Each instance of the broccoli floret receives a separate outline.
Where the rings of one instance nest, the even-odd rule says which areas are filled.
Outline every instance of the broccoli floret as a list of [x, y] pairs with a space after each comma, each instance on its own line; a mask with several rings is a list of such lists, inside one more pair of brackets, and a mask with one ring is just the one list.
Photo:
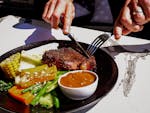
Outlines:
[[44, 96], [40, 97], [39, 104], [43, 107], [44, 107], [48, 109], [52, 107], [53, 107], [53, 98], [51, 94], [49, 93], [45, 94]]
[[8, 83], [2, 80], [0, 80], [0, 92], [5, 91], [6, 91], [12, 87], [14, 85], [10, 82], [8, 82]]

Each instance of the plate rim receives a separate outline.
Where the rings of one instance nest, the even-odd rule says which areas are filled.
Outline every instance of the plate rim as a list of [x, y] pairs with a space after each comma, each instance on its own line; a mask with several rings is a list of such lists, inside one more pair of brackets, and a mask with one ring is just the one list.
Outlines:
[[[0, 56], [0, 62], [4, 59], [10, 56], [10, 55], [22, 50], [28, 50], [34, 48], [39, 47], [43, 45], [45, 45], [51, 43], [60, 43], [61, 41], [64, 42], [72, 42], [69, 40], [44, 40], [46, 41], [33, 42], [29, 44], [25, 44], [21, 46], [17, 47], [6, 52]], [[85, 109], [86, 109], [92, 105], [93, 106], [94, 106], [105, 96], [111, 92], [111, 91], [114, 87], [118, 79], [118, 68], [117, 64], [111, 55], [110, 55], [106, 52], [100, 48], [98, 48], [102, 51], [108, 56], [115, 66], [115, 75], [116, 77], [114, 81], [113, 85], [109, 91], [95, 100], [94, 100], [90, 103], [87, 104], [83, 106], [81, 106], [77, 108], [65, 111], [59, 111], [59, 113], [74, 112], [79, 111]], [[0, 106], [0, 110], [1, 109], [9, 113], [16, 113], [16, 112], [9, 110]], [[89, 45], [89, 44], [82, 42], [77, 41], [82, 45], [83, 44], [88, 45]]]

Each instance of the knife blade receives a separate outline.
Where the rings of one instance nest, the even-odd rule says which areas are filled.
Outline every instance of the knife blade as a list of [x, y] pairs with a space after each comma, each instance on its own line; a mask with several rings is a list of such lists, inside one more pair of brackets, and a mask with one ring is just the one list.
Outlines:
[[[89, 54], [87, 53], [85, 49], [81, 46], [79, 42], [77, 42], [73, 36], [69, 33], [65, 34], [63, 35], [65, 35], [71, 39], [77, 46], [81, 51], [85, 57], [86, 56], [88, 58], [90, 58]], [[61, 19], [58, 25], [59, 27], [59, 28], [63, 29], [63, 24], [61, 20], [63, 19]]]
[[102, 47], [101, 49], [108, 53], [109, 54], [114, 58], [115, 58], [115, 56], [121, 53], [127, 52], [130, 53], [150, 53], [150, 43], [146, 43], [146, 44], [132, 45], [118, 45], [112, 46]]

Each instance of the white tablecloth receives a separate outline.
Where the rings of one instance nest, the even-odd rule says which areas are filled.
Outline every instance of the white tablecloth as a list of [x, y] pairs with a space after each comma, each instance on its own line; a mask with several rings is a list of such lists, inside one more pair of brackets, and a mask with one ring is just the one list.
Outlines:
[[[88, 111], [88, 113], [149, 113], [150, 111], [150, 106], [149, 108], [150, 102], [150, 67], [150, 52], [144, 53], [132, 53], [124, 52], [126, 53], [121, 53], [114, 56], [114, 58], [117, 64], [119, 70], [119, 74], [117, 82], [111, 92], [101, 100], [98, 104]], [[59, 29], [55, 30], [56, 29], [51, 29], [49, 25], [43, 22], [40, 22], [36, 20], [32, 20], [32, 24], [26, 23], [24, 23], [22, 18], [18, 17], [15, 17], [10, 15], [1, 19], [0, 20], [0, 55], [1, 55], [10, 50], [19, 46], [33, 42], [38, 41], [54, 39], [58, 39], [68, 40], [68, 38], [61, 33], [63, 32]], [[91, 43], [94, 39], [96, 37], [105, 32], [77, 27], [72, 26], [71, 28], [71, 32], [78, 41], [87, 43]], [[144, 40], [139, 38], [123, 36], [120, 40], [116, 41], [111, 36], [111, 40], [109, 40], [102, 46], [105, 47], [116, 44], [125, 45], [150, 44], [150, 40]], [[112, 42], [113, 39], [117, 43]], [[108, 54], [112, 55], [111, 53]]]

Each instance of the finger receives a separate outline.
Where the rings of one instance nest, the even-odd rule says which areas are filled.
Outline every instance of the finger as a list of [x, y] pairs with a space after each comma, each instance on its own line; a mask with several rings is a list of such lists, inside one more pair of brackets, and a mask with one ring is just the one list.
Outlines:
[[42, 17], [47, 23], [48, 21], [46, 18], [47, 13], [49, 9], [50, 1], [48, 1], [45, 5], [43, 15], [42, 13]]
[[132, 31], [134, 32], [138, 32], [143, 30], [144, 26], [142, 25], [138, 25], [137, 24], [138, 28], [136, 31]]
[[131, 1], [132, 11], [133, 12], [132, 15], [133, 17], [135, 22], [140, 25], [142, 25], [146, 22], [145, 17], [145, 16], [141, 7], [139, 6], [138, 5], [138, 1], [137, 0], [133, 0]]
[[124, 7], [124, 10], [123, 8], [122, 14], [120, 20], [121, 24], [127, 29], [131, 32], [135, 32], [139, 30], [140, 28], [140, 26], [134, 23], [131, 17], [131, 13], [130, 15], [131, 11], [130, 13], [131, 9], [130, 11], [129, 7]]
[[50, 19], [53, 13], [56, 6], [57, 0], [52, 0], [51, 4], [49, 5], [49, 9], [47, 13], [47, 18]]
[[126, 0], [124, 6], [124, 7], [128, 6], [131, 1], [132, 0]]
[[120, 20], [118, 16], [118, 19], [116, 20], [113, 32], [115, 39], [120, 39], [122, 35], [123, 27], [120, 23], [119, 20]]
[[131, 31], [127, 30], [129, 29], [123, 28], [122, 35], [127, 35], [131, 33]]
[[134, 29], [132, 25], [132, 18], [131, 20], [130, 10], [128, 6], [126, 7], [124, 7], [121, 15], [120, 20], [121, 24], [127, 28], [131, 31]]
[[[124, 27], [123, 26], [122, 35], [127, 35], [131, 33], [131, 31]], [[138, 32], [143, 30], [144, 26], [142, 26], [142, 25], [138, 27], [140, 28], [136, 31], [134, 32]]]
[[123, 8], [120, 12], [120, 13], [115, 22], [113, 30], [114, 38], [117, 40], [121, 38], [122, 34], [123, 27], [120, 22], [120, 18], [122, 14]]
[[122, 34], [122, 27], [120, 26], [116, 26], [115, 28], [114, 26], [114, 30], [113, 33], [116, 40], [117, 38], [117, 40], [121, 38]]
[[50, 23], [50, 19], [55, 8], [56, 2], [58, 0], [50, 0], [46, 3], [43, 14], [42, 16], [45, 21], [49, 23]]
[[150, 0], [139, 0], [139, 5], [143, 7], [142, 8], [144, 12], [146, 20], [146, 22], [149, 22], [150, 20]]
[[73, 4], [71, 3], [70, 2], [67, 6], [64, 17], [64, 22], [63, 33], [66, 34], [70, 32], [70, 27], [72, 23], [72, 21], [75, 16], [75, 9]]
[[128, 8], [128, 6], [131, 1], [132, 0], [126, 0], [126, 1], [123, 8], [122, 8], [118, 17], [115, 22], [114, 28], [113, 32], [115, 39], [120, 39], [123, 34], [126, 34], [131, 32], [127, 29], [125, 29], [125, 28], [121, 22], [121, 18], [125, 18], [123, 17], [124, 9], [125, 11], [127, 6]]
[[121, 38], [122, 35], [127, 35], [131, 33], [132, 32], [122, 26], [120, 25], [121, 26], [116, 26], [114, 29], [114, 35], [116, 40], [117, 38], [117, 40]]
[[65, 11], [66, 3], [67, 2], [61, 1], [63, 0], [58, 0], [57, 3], [56, 7], [52, 16], [53, 16], [53, 26], [54, 28], [58, 28], [58, 25], [60, 20], [61, 14], [62, 16]]

